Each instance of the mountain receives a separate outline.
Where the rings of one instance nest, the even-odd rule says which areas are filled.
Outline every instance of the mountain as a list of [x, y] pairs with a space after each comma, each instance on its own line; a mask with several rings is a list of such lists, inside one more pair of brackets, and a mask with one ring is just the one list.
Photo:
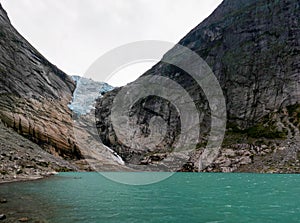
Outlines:
[[[0, 140], [0, 180], [35, 178], [56, 171], [83, 170], [90, 170], [87, 159], [104, 168], [106, 165], [112, 168], [120, 166], [114, 154], [89, 132], [81, 126], [74, 125], [73, 113], [69, 108], [77, 83], [69, 76], [52, 64], [22, 37], [12, 25], [4, 9], [0, 6], [0, 126], [1, 135]], [[80, 120], [85, 126], [91, 126], [94, 121], [93, 115], [87, 114]], [[93, 146], [100, 151], [96, 155], [88, 154]], [[89, 81], [90, 86], [100, 85], [95, 82]], [[74, 132], [81, 132], [75, 136]]]
[[[227, 128], [222, 147], [217, 156], [211, 164], [202, 168], [198, 162], [207, 142], [211, 121], [211, 109], [203, 89], [184, 71], [177, 67], [161, 61], [144, 74], [136, 81], [127, 85], [126, 89], [135, 89], [142, 78], [147, 77], [154, 81], [159, 76], [164, 76], [179, 83], [189, 94], [202, 117], [200, 125], [201, 132], [196, 151], [189, 153], [185, 164], [172, 170], [179, 171], [219, 171], [226, 172], [239, 171], [262, 172], [300, 172], [299, 162], [300, 90], [299, 86], [300, 80], [300, 4], [298, 0], [287, 0], [283, 1], [273, 0], [264, 1], [252, 0], [224, 0], [216, 10], [206, 19], [187, 34], [179, 43], [195, 52], [206, 61], [214, 73], [220, 84], [226, 101], [227, 119]], [[162, 97], [150, 96], [139, 100], [131, 109], [129, 113], [131, 124], [137, 126], [136, 131], [131, 133], [132, 139], [136, 139], [136, 144], [142, 144], [151, 132], [150, 128], [152, 118], [156, 116], [164, 120], [168, 127], [165, 135], [161, 142], [154, 148], [149, 148], [145, 145], [138, 148], [125, 144], [125, 135], [117, 135], [111, 121], [111, 109], [115, 98], [122, 88], [111, 91], [99, 100], [96, 106], [97, 124], [99, 135], [104, 144], [114, 149], [129, 164], [149, 167], [158, 165], [172, 155], [172, 151], [180, 135], [180, 116], [173, 105]], [[179, 63], [186, 56], [178, 54], [175, 47], [165, 54], [163, 58], [172, 58]]]
[[1, 35], [0, 56], [0, 71], [1, 107], [0, 111], [1, 119], [8, 127], [12, 127], [19, 133], [29, 138], [43, 147], [48, 151], [65, 157], [74, 158], [80, 158], [80, 151], [76, 148], [74, 140], [72, 137], [72, 122], [71, 113], [66, 105], [72, 100], [72, 93], [75, 89], [75, 83], [71, 78], [48, 61], [23, 38], [12, 26], [5, 12], [1, 6], [0, 15], [0, 31]]
[[[14, 174], [20, 178], [20, 175], [37, 175], [46, 171], [67, 169], [72, 170], [77, 170], [78, 168], [69, 164], [60, 157], [68, 159], [78, 159], [82, 156], [75, 144], [72, 132], [72, 120], [71, 113], [67, 106], [71, 100], [75, 85], [74, 81], [67, 75], [47, 60], [22, 37], [12, 26], [6, 13], [0, 4], [0, 105], [1, 131], [7, 138], [1, 137], [1, 165], [2, 174], [4, 179], [9, 178], [9, 174]], [[37, 165], [38, 161], [41, 165]], [[34, 174], [30, 172], [37, 172]]]

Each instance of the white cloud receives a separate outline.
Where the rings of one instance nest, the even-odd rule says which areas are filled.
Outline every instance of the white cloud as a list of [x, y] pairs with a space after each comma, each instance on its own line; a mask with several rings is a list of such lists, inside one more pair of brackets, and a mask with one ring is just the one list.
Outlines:
[[220, 4], [221, 0], [162, 0], [160, 1], [148, 0], [38, 0], [1, 0], [2, 5], [6, 10], [13, 24], [21, 34], [49, 60], [70, 75], [75, 74], [83, 74], [93, 61], [104, 53], [117, 46], [134, 41], [149, 39], [163, 40], [176, 43], [205, 18]]

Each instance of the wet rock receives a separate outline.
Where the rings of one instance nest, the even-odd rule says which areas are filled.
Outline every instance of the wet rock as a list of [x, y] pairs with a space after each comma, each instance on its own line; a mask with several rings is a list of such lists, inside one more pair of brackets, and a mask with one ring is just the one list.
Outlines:
[[0, 220], [2, 220], [6, 219], [6, 215], [2, 214], [0, 214]]
[[188, 163], [184, 164], [182, 170], [179, 171], [183, 172], [193, 172], [195, 170], [194, 163], [192, 162], [186, 162]]

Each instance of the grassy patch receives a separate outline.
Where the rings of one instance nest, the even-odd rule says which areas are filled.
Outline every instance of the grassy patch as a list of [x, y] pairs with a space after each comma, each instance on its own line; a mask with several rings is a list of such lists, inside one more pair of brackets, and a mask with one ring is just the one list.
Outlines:
[[249, 136], [253, 138], [260, 138], [277, 139], [286, 139], [287, 135], [288, 132], [285, 130], [279, 131], [275, 126], [269, 125], [264, 125], [260, 123], [261, 124], [258, 124], [245, 130], [245, 131], [247, 134]]
[[226, 147], [230, 146], [234, 144], [243, 143], [250, 143], [251, 139], [248, 138], [246, 134], [242, 133], [235, 132], [231, 131], [227, 131], [225, 135], [224, 139], [222, 143], [222, 147]]

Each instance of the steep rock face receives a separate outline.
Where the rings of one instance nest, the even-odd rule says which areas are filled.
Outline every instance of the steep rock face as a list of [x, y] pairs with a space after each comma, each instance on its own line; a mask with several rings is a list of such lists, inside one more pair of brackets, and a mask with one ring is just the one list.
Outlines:
[[4, 9], [0, 5], [0, 104], [0, 118], [5, 125], [14, 129], [20, 134], [35, 142], [51, 153], [62, 156], [66, 158], [77, 158], [81, 157], [80, 152], [76, 147], [72, 132], [72, 122], [71, 113], [66, 105], [72, 100], [72, 93], [75, 88], [75, 83], [71, 78], [48, 61], [23, 38], [12, 26]]
[[[178, 43], [189, 48], [202, 57], [212, 69], [220, 83], [226, 100], [229, 132], [233, 130], [241, 134], [236, 139], [236, 134], [232, 140], [227, 132], [227, 138], [230, 143], [223, 147], [238, 150], [242, 147], [246, 151], [255, 146], [261, 150], [261, 142], [257, 145], [249, 145], [272, 135], [275, 138], [288, 139], [288, 141], [273, 140], [262, 147], [270, 152], [282, 148], [284, 143], [293, 143], [299, 146], [298, 135], [295, 129], [299, 129], [298, 123], [291, 125], [287, 122], [282, 123], [281, 119], [286, 120], [289, 116], [282, 112], [286, 107], [300, 103], [300, 27], [299, 19], [300, 11], [299, 1], [295, 0], [280, 1], [276, 0], [264, 1], [250, 0], [225, 0], [208, 18], [196, 27]], [[110, 119], [111, 109], [114, 98], [121, 89], [116, 89], [99, 99], [96, 111], [97, 123], [99, 134], [104, 143], [119, 152], [129, 163], [142, 164], [149, 164], [164, 159], [166, 152], [160, 148], [171, 149], [180, 131], [178, 123], [179, 116], [170, 103], [156, 97], [149, 97], [138, 102], [130, 112], [131, 119], [140, 129], [136, 138], [149, 135], [149, 121], [154, 116], [160, 116], [165, 120], [170, 128], [162, 142], [154, 149], [150, 151], [146, 146], [143, 150], [136, 150], [123, 144], [123, 138], [117, 138]], [[193, 79], [183, 71], [171, 65], [160, 62], [142, 76], [151, 75], [154, 80], [157, 75], [165, 76], [177, 82], [188, 91], [200, 113], [204, 115], [200, 128], [202, 135], [199, 146], [199, 151], [192, 154], [190, 159], [192, 167], [201, 152], [202, 144], [205, 140], [205, 134], [209, 131], [210, 121], [210, 110], [206, 98], [201, 89]], [[251, 153], [245, 152], [242, 159], [231, 162], [223, 169], [213, 167], [209, 170], [234, 171], [241, 165], [247, 165], [253, 162], [253, 158], [261, 153]], [[290, 147], [286, 146], [282, 156], [292, 149], [294, 154], [293, 161], [297, 160], [297, 146]], [[265, 132], [254, 137], [251, 132], [262, 132], [261, 127]], [[215, 162], [221, 163], [222, 155], [229, 151], [220, 152], [221, 158]], [[282, 137], [286, 132], [291, 130], [295, 133]], [[165, 56], [172, 57], [173, 50], [170, 50]], [[271, 113], [275, 116], [265, 122]], [[135, 86], [135, 81], [128, 86]], [[266, 133], [266, 128], [271, 130]], [[248, 145], [240, 145], [241, 142]]]
[[53, 156], [42, 149], [41, 147], [22, 136], [10, 128], [4, 126], [4, 124], [0, 122], [0, 182], [20, 180], [36, 179], [45, 176], [51, 175], [59, 171], [78, 171], [78, 168], [60, 157]]
[[186, 37], [182, 39], [179, 43], [197, 52], [211, 66], [221, 85], [227, 101], [227, 106], [229, 119], [238, 123], [240, 127], [245, 128], [250, 126], [268, 113], [281, 107], [299, 102], [300, 97], [299, 78], [300, 67], [299, 58], [300, 58], [299, 1], [292, 0], [284, 1], [258, 1], [252, 0], [250, 1], [224, 1], [212, 15], [189, 33]]

